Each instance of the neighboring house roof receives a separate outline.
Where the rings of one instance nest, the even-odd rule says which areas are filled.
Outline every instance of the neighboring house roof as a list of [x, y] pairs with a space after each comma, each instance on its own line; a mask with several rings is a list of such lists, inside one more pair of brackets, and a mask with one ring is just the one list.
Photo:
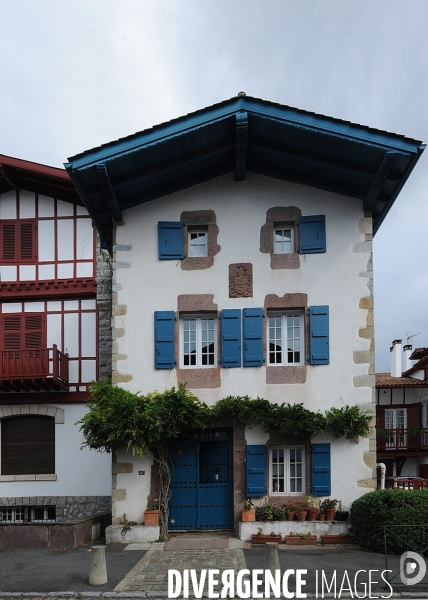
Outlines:
[[403, 376], [406, 376], [417, 371], [425, 368], [428, 364], [428, 356], [424, 356], [426, 357], [422, 358], [417, 362], [409, 369], [407, 371], [403, 372]]
[[393, 377], [388, 373], [376, 373], [375, 380], [375, 384], [376, 388], [402, 388], [409, 387], [420, 388], [424, 388], [428, 387], [428, 381], [421, 380], [414, 378], [405, 376], [405, 374], [401, 377]]
[[105, 247], [111, 246], [112, 220], [122, 221], [122, 211], [232, 171], [237, 181], [244, 180], [248, 171], [362, 199], [364, 209], [373, 213], [374, 233], [378, 229], [415, 165], [425, 146], [419, 141], [334, 118], [246, 96], [238, 96], [171, 121], [70, 157], [65, 166], [99, 231]]
[[420, 347], [422, 348], [416, 348], [411, 355], [410, 354], [409, 360], [419, 360], [423, 358], [428, 355], [428, 348], [424, 347]]
[[0, 155], [0, 195], [14, 189], [23, 189], [39, 193], [76, 204], [83, 205], [83, 204], [66, 170], [62, 168], [58, 168], [23, 160], [8, 156]]

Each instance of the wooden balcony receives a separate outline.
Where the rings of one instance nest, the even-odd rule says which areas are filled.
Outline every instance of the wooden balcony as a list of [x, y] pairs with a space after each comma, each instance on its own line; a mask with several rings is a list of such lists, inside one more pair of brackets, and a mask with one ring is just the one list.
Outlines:
[[407, 456], [428, 455], [428, 428], [410, 427], [412, 428], [388, 429], [377, 429], [377, 456], [386, 458], [393, 455]]
[[0, 391], [7, 392], [26, 392], [33, 391], [38, 392], [68, 390], [68, 355], [59, 351], [55, 344], [52, 348], [36, 349], [0, 350]]
[[417, 490], [422, 489], [428, 487], [428, 480], [420, 477], [387, 477], [385, 481], [385, 489], [394, 489]]

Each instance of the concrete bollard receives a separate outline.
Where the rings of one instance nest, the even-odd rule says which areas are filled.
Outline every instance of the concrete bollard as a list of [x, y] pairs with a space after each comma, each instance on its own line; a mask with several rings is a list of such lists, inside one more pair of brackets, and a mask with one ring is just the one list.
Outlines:
[[269, 542], [264, 545], [264, 570], [269, 570], [275, 577], [275, 571], [280, 569], [279, 557], [278, 552], [278, 544], [276, 543]]
[[107, 575], [105, 555], [105, 546], [93, 546], [91, 552], [91, 561], [89, 575], [89, 585], [102, 585], [107, 583]]

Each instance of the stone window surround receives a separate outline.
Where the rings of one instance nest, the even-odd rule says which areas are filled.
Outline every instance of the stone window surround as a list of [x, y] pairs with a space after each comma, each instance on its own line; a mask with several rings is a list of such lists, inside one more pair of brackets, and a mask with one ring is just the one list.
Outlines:
[[[269, 311], [301, 310], [303, 312], [304, 330], [304, 357], [303, 361], [305, 364], [308, 353], [309, 343], [309, 318], [307, 314], [309, 310], [307, 294], [299, 293], [287, 293], [280, 297], [274, 294], [270, 294], [265, 297], [263, 312], [267, 315]], [[281, 365], [274, 365], [270, 366], [266, 359], [266, 384], [302, 384], [306, 382], [307, 368], [306, 364], [285, 366]], [[267, 360], [268, 352], [268, 342], [267, 338], [268, 332], [268, 318], [263, 319], [263, 352]]]
[[[5, 418], [31, 414], [36, 415], [50, 416], [54, 418], [56, 424], [64, 424], [64, 409], [48, 405], [41, 405], [36, 404], [32, 405], [16, 405], [0, 406], [0, 420]], [[20, 474], [18, 475], [0, 475], [0, 482], [29, 481], [57, 481], [57, 474]]]
[[[260, 252], [270, 254], [270, 267], [273, 269], [296, 269], [300, 268], [299, 246], [299, 231], [298, 224], [299, 218], [302, 214], [300, 209], [294, 206], [279, 206], [268, 209], [266, 216], [266, 223], [261, 227], [260, 234]], [[294, 253], [278, 254], [274, 254], [274, 229], [275, 223], [292, 227], [294, 232]]]
[[[216, 220], [215, 212], [211, 210], [199, 210], [195, 211], [183, 211], [180, 216], [180, 221], [184, 223], [184, 252], [185, 258], [179, 262], [182, 270], [201, 270], [209, 268], [214, 265], [214, 256], [219, 252], [221, 248], [217, 243], [217, 237], [219, 232]], [[188, 251], [189, 233], [190, 229], [200, 230], [206, 228], [208, 233], [208, 255], [204, 257], [192, 257], [188, 256], [189, 250]]]
[[[217, 327], [217, 352], [216, 363], [214, 367], [200, 368], [180, 368], [179, 360], [175, 367], [177, 376], [177, 385], [184, 384], [190, 389], [208, 389], [219, 388], [221, 385], [221, 369], [219, 363], [221, 348], [221, 320], [218, 320]], [[203, 316], [204, 312], [220, 316], [218, 309], [218, 305], [213, 302], [214, 294], [188, 294], [177, 296], [177, 312], [175, 313], [176, 319], [174, 323], [174, 357], [180, 357], [180, 316], [184, 313]]]

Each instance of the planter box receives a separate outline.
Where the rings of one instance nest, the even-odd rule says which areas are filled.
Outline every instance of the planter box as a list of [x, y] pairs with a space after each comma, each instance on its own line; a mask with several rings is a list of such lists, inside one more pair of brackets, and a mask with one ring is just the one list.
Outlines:
[[306, 537], [295, 536], [287, 535], [289, 536], [285, 536], [285, 538], [286, 544], [291, 545], [316, 545], [317, 541], [317, 536], [315, 535], [310, 535]]
[[353, 539], [352, 536], [344, 536], [331, 534], [329, 535], [321, 535], [323, 544], [348, 544], [353, 543]]
[[279, 544], [280, 544], [282, 539], [281, 535], [262, 535], [252, 534], [252, 544], [265, 544], [269, 542], [275, 542]]
[[158, 526], [159, 524], [159, 510], [147, 510], [145, 511], [144, 512], [144, 524], [147, 526]]

